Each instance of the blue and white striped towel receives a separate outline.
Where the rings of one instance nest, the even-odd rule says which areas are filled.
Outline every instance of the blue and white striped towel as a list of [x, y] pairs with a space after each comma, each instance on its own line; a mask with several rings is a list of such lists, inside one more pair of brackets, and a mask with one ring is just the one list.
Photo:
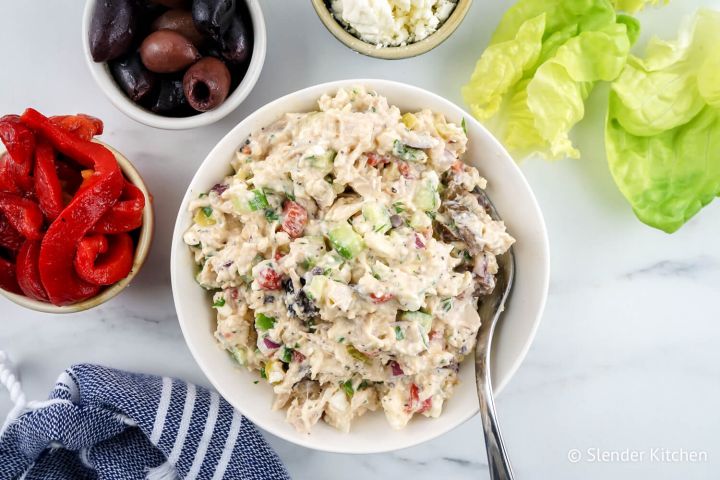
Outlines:
[[9, 389], [16, 408], [9, 416], [0, 436], [0, 479], [126, 480], [141, 479], [240, 479], [244, 480], [289, 479], [286, 470], [252, 423], [243, 417], [215, 392], [176, 379], [131, 373], [87, 364], [75, 365], [61, 374], [48, 400], [41, 402], [25, 402], [19, 383], [5, 354], [0, 350], [0, 382]]

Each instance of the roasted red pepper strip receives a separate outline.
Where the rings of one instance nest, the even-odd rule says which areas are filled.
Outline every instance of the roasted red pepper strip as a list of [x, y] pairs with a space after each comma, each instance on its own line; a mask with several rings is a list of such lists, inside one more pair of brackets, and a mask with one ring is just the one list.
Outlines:
[[44, 141], [39, 141], [36, 145], [34, 178], [36, 195], [41, 209], [47, 218], [52, 221], [59, 215], [63, 208], [63, 199], [62, 190], [55, 166], [55, 155], [51, 146]]
[[0, 257], [0, 288], [6, 291], [22, 295], [22, 291], [17, 283], [15, 272], [15, 266], [12, 262]]
[[80, 241], [74, 261], [75, 270], [84, 281], [98, 285], [111, 285], [123, 279], [130, 273], [133, 262], [133, 252], [134, 248], [132, 238], [126, 233], [106, 237], [102, 235], [91, 235], [84, 238]]
[[0, 247], [4, 248], [11, 252], [13, 256], [18, 252], [25, 240], [9, 222], [4, 215], [0, 215]]
[[0, 212], [4, 214], [9, 223], [22, 235], [26, 238], [32, 240], [39, 240], [42, 236], [41, 228], [44, 220], [42, 212], [36, 203], [30, 200], [15, 194], [0, 192]]
[[9, 154], [5, 153], [0, 159], [0, 191], [14, 193], [31, 193], [33, 185], [33, 181], [31, 177], [21, 172], [21, 167], [11, 158]]
[[85, 140], [91, 140], [94, 136], [102, 134], [104, 129], [103, 123], [100, 119], [84, 114], [71, 115], [55, 116], [49, 117], [50, 122], [59, 127]]
[[72, 198], [82, 182], [82, 178], [79, 170], [75, 168], [61, 158], [56, 159], [56, 170], [62, 186], [62, 190], [64, 194], [68, 195]]
[[145, 197], [143, 193], [139, 188], [127, 181], [126, 180], [123, 192], [119, 200], [97, 223], [91, 230], [93, 233], [110, 234], [129, 232], [138, 228], [142, 225], [143, 217], [143, 212], [145, 205]]
[[33, 154], [35, 146], [35, 137], [32, 131], [20, 121], [20, 117], [16, 115], [6, 115], [0, 119], [0, 139], [4, 144], [12, 160], [18, 167], [18, 174], [25, 177], [28, 177], [32, 168]]
[[21, 118], [23, 122], [50, 142], [55, 149], [82, 165], [94, 169], [95, 181], [88, 187], [77, 193], [49, 228], [42, 242], [39, 262], [41, 279], [51, 302], [57, 305], [72, 304], [95, 295], [100, 288], [96, 285], [90, 284], [79, 278], [74, 269], [75, 252], [80, 241], [95, 223], [109, 210], [119, 197], [123, 189], [124, 179], [113, 154], [102, 145], [80, 139], [55, 126], [43, 115], [32, 109], [27, 109]]
[[[36, 110], [29, 108], [23, 114], [20, 118], [23, 124], [45, 137], [53, 146], [57, 150], [84, 167], [98, 169], [96, 163], [98, 160], [107, 164], [109, 161], [107, 153], [117, 168], [117, 163], [110, 151], [100, 145], [80, 139], [76, 136], [67, 132], [63, 129], [52, 124], [49, 119]], [[107, 152], [103, 154], [99, 154], [99, 159], [95, 158], [100, 150]]]
[[25, 295], [34, 299], [47, 302], [48, 298], [40, 279], [39, 268], [40, 241], [26, 240], [18, 253], [16, 260], [16, 276], [18, 285]]

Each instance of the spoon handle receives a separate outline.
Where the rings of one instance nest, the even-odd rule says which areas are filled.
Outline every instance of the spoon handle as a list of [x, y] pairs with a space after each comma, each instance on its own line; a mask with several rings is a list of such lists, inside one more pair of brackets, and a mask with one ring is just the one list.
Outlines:
[[490, 476], [492, 480], [512, 480], [514, 477], [498, 425], [493, 398], [491, 380], [489, 374], [489, 366], [486, 360], [483, 365], [478, 365], [477, 373], [478, 379], [477, 385], [480, 408], [480, 412], [484, 433]]

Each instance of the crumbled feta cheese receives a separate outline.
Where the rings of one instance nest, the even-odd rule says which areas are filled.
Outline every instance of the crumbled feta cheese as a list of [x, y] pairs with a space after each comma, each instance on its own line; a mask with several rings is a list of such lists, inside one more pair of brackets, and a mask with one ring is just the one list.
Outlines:
[[354, 34], [364, 41], [375, 44], [379, 47], [404, 45], [422, 40], [434, 33], [449, 16], [457, 4], [457, 0], [332, 0], [331, 7], [336, 18]]

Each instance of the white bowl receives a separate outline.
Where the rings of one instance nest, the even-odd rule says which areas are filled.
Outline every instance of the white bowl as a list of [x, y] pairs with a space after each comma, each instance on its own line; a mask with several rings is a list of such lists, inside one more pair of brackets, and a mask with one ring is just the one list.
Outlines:
[[87, 0], [84, 12], [82, 26], [82, 43], [86, 62], [95, 81], [114, 106], [130, 118], [149, 126], [163, 129], [174, 130], [190, 129], [211, 124], [225, 117], [239, 106], [249, 94], [255, 85], [259, 77], [265, 60], [267, 41], [264, 17], [258, 0], [245, 0], [251, 17], [254, 36], [252, 57], [246, 73], [240, 84], [236, 87], [222, 104], [213, 110], [188, 117], [178, 118], [159, 115], [131, 101], [116, 83], [106, 63], [97, 63], [93, 60], [89, 46], [88, 34], [92, 16], [97, 0]]
[[286, 440], [312, 449], [344, 453], [377, 453], [409, 447], [434, 438], [460, 425], [478, 411], [472, 355], [461, 366], [460, 383], [439, 419], [414, 418], [404, 430], [396, 431], [389, 426], [382, 412], [368, 413], [354, 423], [350, 434], [344, 434], [319, 421], [310, 435], [299, 434], [285, 420], [285, 411], [271, 411], [272, 389], [264, 382], [253, 384], [259, 375], [238, 366], [218, 345], [213, 337], [216, 321], [209, 294], [194, 281], [195, 266], [189, 250], [182, 240], [183, 232], [192, 224], [188, 206], [190, 201], [209, 189], [231, 171], [229, 163], [236, 150], [250, 133], [269, 124], [287, 112], [302, 112], [317, 109], [317, 100], [322, 94], [334, 92], [339, 88], [363, 85], [375, 90], [405, 112], [427, 108], [445, 114], [448, 119], [458, 124], [465, 118], [470, 142], [464, 160], [477, 167], [489, 182], [488, 192], [517, 242], [515, 248], [517, 275], [512, 296], [495, 335], [492, 369], [496, 393], [505, 386], [524, 358], [540, 321], [547, 293], [549, 278], [549, 253], [547, 236], [542, 214], [531, 190], [519, 168], [500, 144], [486, 129], [460, 108], [437, 95], [413, 86], [384, 80], [344, 80], [314, 86], [285, 96], [263, 107], [246, 118], [228, 133], [209, 154], [196, 173], [184, 198], [176, 221], [171, 254], [171, 275], [174, 300], [180, 324], [189, 349], [205, 374], [222, 396], [258, 426]]

